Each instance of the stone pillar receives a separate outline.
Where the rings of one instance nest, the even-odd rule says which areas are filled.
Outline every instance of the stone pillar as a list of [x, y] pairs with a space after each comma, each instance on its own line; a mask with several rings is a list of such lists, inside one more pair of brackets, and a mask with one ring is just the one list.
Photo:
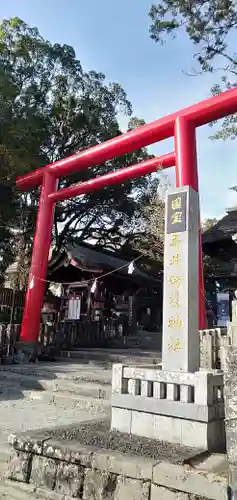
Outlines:
[[[227, 323], [227, 336], [230, 337], [230, 341], [231, 345], [236, 346], [237, 346], [237, 299], [235, 298], [236, 299], [232, 301], [232, 321]], [[235, 293], [235, 297], [237, 294], [237, 290]]]
[[166, 202], [165, 229], [164, 262], [164, 293], [163, 316], [163, 341], [162, 364], [163, 370], [194, 372], [199, 369], [199, 340], [198, 317], [198, 238], [199, 208], [198, 193], [188, 186], [168, 191]]
[[226, 439], [227, 454], [229, 470], [229, 482], [231, 491], [230, 498], [234, 500], [237, 499], [237, 414], [236, 410], [237, 406], [237, 347], [229, 346], [225, 348], [224, 363], [224, 389], [225, 411]]
[[[225, 445], [225, 432], [223, 386], [223, 374], [216, 370], [199, 370], [200, 347], [199, 343], [198, 312], [198, 244], [199, 240], [198, 229], [199, 216], [198, 203], [198, 194], [189, 187], [182, 187], [168, 193], [166, 203], [164, 270], [163, 352], [162, 355], [163, 369], [114, 365], [112, 377], [112, 397], [111, 428], [137, 435], [210, 451], [222, 451]], [[212, 365], [212, 349], [208, 349], [207, 365]]]

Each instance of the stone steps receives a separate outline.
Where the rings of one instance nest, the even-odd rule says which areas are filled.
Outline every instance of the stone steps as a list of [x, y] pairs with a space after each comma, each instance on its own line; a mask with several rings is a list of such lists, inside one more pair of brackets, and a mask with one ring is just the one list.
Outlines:
[[60, 378], [49, 380], [29, 375], [24, 375], [19, 378], [19, 374], [15, 373], [9, 373], [0, 374], [0, 395], [8, 391], [20, 390], [35, 391], [36, 394], [41, 393], [46, 391], [53, 394], [58, 394], [76, 397], [79, 395], [89, 396], [101, 399], [109, 399], [111, 395], [111, 379], [106, 381], [93, 380], [92, 376], [88, 380], [82, 373], [80, 380], [80, 374], [77, 381]]
[[67, 411], [69, 408], [75, 411], [75, 421], [76, 419], [76, 411], [88, 411], [92, 415], [96, 415], [100, 413], [107, 414], [109, 413], [109, 400], [107, 400], [90, 396], [77, 395], [77, 396], [68, 395], [46, 391], [44, 392], [39, 392], [23, 390], [22, 394], [25, 400], [39, 402], [50, 405], [53, 405], [63, 411]]
[[[80, 356], [73, 362], [69, 359], [54, 363], [39, 363], [32, 365], [1, 365], [0, 370], [0, 402], [13, 401], [15, 406], [15, 401], [22, 400], [38, 406], [40, 412], [47, 411], [74, 412], [75, 420], [80, 417], [80, 412], [87, 412], [92, 416], [109, 415], [111, 391], [111, 368], [105, 369], [103, 365], [105, 359], [110, 358], [110, 364], [117, 361], [146, 366], [155, 366], [154, 354], [145, 352], [138, 357], [138, 351], [132, 349], [127, 351], [123, 350], [102, 349], [80, 350], [72, 351], [73, 355]], [[89, 362], [84, 363], [85, 359]]]
[[145, 338], [135, 337], [130, 337], [126, 339], [126, 341], [125, 346], [128, 348], [137, 347], [137, 348], [146, 350], [155, 351], [159, 350], [160, 340], [154, 337]]
[[0, 452], [9, 453], [8, 444], [8, 434], [23, 432], [27, 430], [38, 429], [47, 426], [54, 427], [61, 425], [70, 425], [75, 422], [84, 421], [98, 416], [103, 418], [109, 415], [109, 405], [111, 389], [111, 370], [105, 370], [99, 367], [86, 365], [79, 362], [73, 363], [69, 360], [55, 363], [37, 363], [33, 365], [1, 365], [0, 370]]
[[137, 349], [139, 350], [152, 351], [157, 352], [155, 351], [161, 352], [162, 348], [162, 333], [156, 332], [149, 332], [144, 330], [140, 330], [129, 337], [125, 337], [118, 339], [111, 340], [109, 344], [111, 348]]
[[[40, 381], [40, 389], [37, 384], [37, 389], [31, 388], [27, 388], [30, 384], [27, 376], [18, 384], [16, 380], [14, 384], [9, 380], [4, 382], [4, 386], [0, 383], [1, 399], [4, 400], [16, 400], [20, 398], [30, 402], [41, 403], [48, 406], [53, 406], [63, 411], [74, 410], [75, 412], [75, 420], [78, 411], [87, 411], [94, 415], [102, 413], [107, 415], [109, 411], [109, 404], [111, 393], [111, 387], [94, 383], [90, 383], [72, 384], [62, 384], [62, 390], [58, 387], [60, 386], [54, 387], [55, 383], [50, 387], [50, 382], [46, 381]], [[69, 385], [70, 390], [66, 387]], [[45, 385], [47, 387], [41, 387]]]
[[[142, 365], [155, 366], [154, 353], [140, 352], [135, 349], [120, 350], [104, 349], [93, 349], [89, 350], [78, 350], [79, 358], [72, 359], [70, 358], [57, 360], [53, 362], [41, 362], [34, 364], [0, 365], [0, 454], [5, 452], [5, 457], [9, 455], [8, 438], [9, 434], [16, 434], [30, 430], [37, 430], [46, 426], [51, 428], [59, 426], [70, 425], [97, 418], [107, 418], [110, 412], [111, 380], [112, 373], [111, 366], [115, 361]], [[1, 473], [1, 458], [0, 460], [0, 477]], [[4, 470], [4, 459], [2, 463]]]
[[[159, 340], [154, 338], [150, 339], [140, 339], [139, 337], [136, 336], [132, 337], [127, 337], [123, 343], [124, 348], [127, 349], [141, 349], [147, 351], [155, 352], [159, 350]], [[121, 347], [121, 340], [115, 340], [112, 345], [111, 347], [117, 348]]]
[[92, 413], [108, 413], [111, 394], [111, 373], [107, 373], [106, 377], [102, 376], [101, 370], [97, 370], [93, 372], [78, 371], [74, 374], [69, 375], [69, 378], [65, 376], [57, 377], [57, 373], [53, 379], [47, 378], [48, 374], [46, 372], [44, 377], [39, 365], [36, 366], [39, 367], [39, 374], [40, 378], [36, 375], [31, 375], [28, 369], [25, 373], [21, 373], [21, 367], [13, 367], [14, 371], [0, 370], [0, 397], [2, 400], [7, 399], [15, 400], [19, 397], [29, 401], [42, 402], [48, 405], [53, 405], [62, 409], [86, 410]]
[[4, 381], [6, 379], [18, 380], [27, 378], [28, 380], [47, 381], [55, 381], [56, 384], [67, 382], [74, 382], [76, 383], [85, 381], [103, 384], [111, 384], [111, 369], [106, 369], [102, 367], [95, 367], [92, 363], [92, 365], [85, 366], [85, 364], [78, 361], [73, 362], [70, 359], [66, 360], [60, 359], [58, 363], [46, 363], [48, 364], [39, 363], [32, 365], [27, 364], [25, 365], [0, 365], [0, 381]]
[[81, 363], [89, 364], [93, 364], [98, 366], [102, 366], [111, 367], [115, 363], [119, 363], [131, 365], [132, 364], [138, 366], [155, 366], [161, 363], [161, 353], [158, 351], [147, 351], [134, 348], [129, 349], [94, 349], [88, 350], [84, 349], [76, 348], [72, 350], [63, 350], [60, 354], [62, 359], [80, 360]]

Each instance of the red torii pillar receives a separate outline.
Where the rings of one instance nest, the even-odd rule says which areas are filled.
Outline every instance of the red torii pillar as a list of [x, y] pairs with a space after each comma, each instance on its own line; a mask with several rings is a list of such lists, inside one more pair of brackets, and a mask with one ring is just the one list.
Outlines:
[[[237, 111], [237, 89], [232, 89], [161, 119], [124, 134], [102, 144], [96, 146], [18, 178], [17, 185], [21, 190], [30, 190], [42, 185], [32, 256], [32, 260], [30, 272], [20, 339], [22, 342], [33, 343], [37, 341], [40, 322], [41, 309], [44, 295], [44, 286], [47, 270], [48, 257], [51, 239], [52, 227], [55, 202], [89, 192], [155, 171], [161, 163], [164, 169], [175, 164], [176, 168], [176, 186], [190, 186], [198, 192], [198, 177], [196, 151], [195, 129], [200, 126], [224, 117]], [[57, 191], [57, 180], [81, 169], [97, 165], [116, 157], [172, 136], [175, 138], [175, 152], [152, 160], [93, 179], [81, 184]], [[201, 330], [206, 327], [206, 319], [202, 264], [202, 250], [200, 237], [200, 247], [199, 258], [200, 262], [199, 283], [199, 326]]]

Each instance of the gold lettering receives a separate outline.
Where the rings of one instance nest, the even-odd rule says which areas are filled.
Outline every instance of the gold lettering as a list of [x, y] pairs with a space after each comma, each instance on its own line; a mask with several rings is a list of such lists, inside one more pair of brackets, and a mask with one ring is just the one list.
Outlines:
[[177, 254], [173, 256], [170, 262], [170, 265], [180, 265], [180, 256], [181, 255]]
[[182, 212], [178, 211], [176, 213], [175, 211], [172, 215], [171, 220], [172, 224], [178, 224], [182, 222]]
[[169, 283], [173, 285], [176, 285], [178, 289], [179, 287], [180, 289], [181, 281], [184, 278], [180, 276], [169, 276], [168, 280], [168, 284]]
[[177, 233], [173, 233], [172, 236], [172, 241], [170, 246], [172, 246], [174, 248], [179, 249], [180, 241], [180, 239]]
[[179, 293], [177, 291], [175, 294], [171, 294], [169, 298], [169, 303], [173, 306], [177, 308], [180, 308], [181, 306]]
[[172, 200], [172, 209], [174, 210], [181, 209], [181, 197], [177, 197], [176, 199]]
[[171, 317], [169, 320], [168, 324], [168, 328], [171, 328], [178, 329], [182, 328], [182, 321], [179, 314], [178, 313], [175, 317]]
[[182, 350], [182, 346], [180, 340], [181, 339], [172, 340], [171, 338], [170, 341], [168, 345], [168, 350], [172, 350], [174, 352], [180, 351]]

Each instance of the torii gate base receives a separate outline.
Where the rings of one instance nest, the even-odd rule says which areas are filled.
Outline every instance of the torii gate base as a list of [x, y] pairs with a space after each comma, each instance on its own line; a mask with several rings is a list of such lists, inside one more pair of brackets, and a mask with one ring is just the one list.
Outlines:
[[[30, 173], [17, 179], [17, 186], [22, 190], [29, 190], [41, 185], [41, 192], [28, 284], [20, 340], [25, 343], [37, 343], [44, 291], [52, 229], [55, 201], [64, 200], [114, 184], [124, 182], [128, 179], [156, 171], [157, 167], [161, 165], [165, 168], [175, 165], [176, 169], [176, 187], [189, 186], [198, 192], [198, 181], [195, 128], [233, 113], [237, 111], [237, 88], [206, 100], [161, 119], [117, 137], [104, 143]], [[57, 191], [57, 183], [58, 179], [81, 169], [97, 165], [113, 158], [173, 136], [175, 140], [175, 152], [128, 168], [93, 179], [87, 182]], [[206, 320], [202, 260], [201, 238], [199, 244], [199, 329], [204, 329], [206, 325]]]

